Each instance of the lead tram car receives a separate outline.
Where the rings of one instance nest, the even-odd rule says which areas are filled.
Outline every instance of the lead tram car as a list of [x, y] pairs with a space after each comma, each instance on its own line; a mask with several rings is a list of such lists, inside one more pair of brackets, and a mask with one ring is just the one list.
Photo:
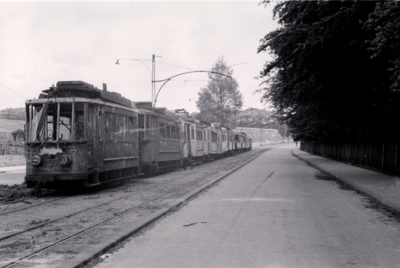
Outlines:
[[25, 180], [28, 187], [35, 187], [58, 188], [67, 186], [78, 187], [98, 185], [105, 182], [120, 180], [136, 175], [140, 172], [139, 165], [138, 123], [139, 119], [139, 112], [135, 104], [118, 93], [108, 92], [105, 84], [102, 91], [92, 85], [81, 81], [63, 81], [45, 91], [36, 99], [26, 101], [26, 140], [27, 156], [26, 175]]

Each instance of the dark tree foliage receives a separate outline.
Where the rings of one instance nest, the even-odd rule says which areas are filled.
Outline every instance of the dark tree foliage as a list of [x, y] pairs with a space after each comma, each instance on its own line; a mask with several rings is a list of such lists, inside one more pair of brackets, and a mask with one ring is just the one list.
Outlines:
[[18, 130], [12, 132], [12, 133], [14, 140], [18, 138], [18, 139], [23, 138], [25, 137], [25, 133], [24, 130], [20, 129], [16, 129]]
[[[274, 17], [277, 17], [281, 27], [265, 36], [261, 41], [258, 52], [269, 51], [275, 59], [266, 63], [259, 77], [263, 80], [264, 92], [263, 99], [271, 101], [276, 108], [280, 119], [287, 124], [295, 140], [330, 141], [363, 140], [394, 136], [399, 124], [395, 120], [398, 114], [397, 95], [395, 91], [399, 89], [399, 29], [399, 13], [398, 4], [393, 2], [385, 3], [367, 1], [285, 1], [277, 4], [274, 9]], [[390, 62], [388, 59], [390, 55], [395, 56]]]
[[367, 40], [370, 45], [368, 49], [373, 53], [371, 58], [379, 58], [387, 63], [389, 75], [390, 87], [393, 91], [400, 91], [400, 16], [400, 2], [386, 1], [388, 2], [377, 2], [375, 9], [370, 15], [365, 24], [365, 28], [366, 30], [374, 33], [371, 40]]

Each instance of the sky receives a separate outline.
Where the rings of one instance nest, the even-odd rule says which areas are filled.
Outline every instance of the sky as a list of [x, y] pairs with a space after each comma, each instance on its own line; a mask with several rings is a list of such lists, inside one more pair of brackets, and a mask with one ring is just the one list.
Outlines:
[[[261, 103], [261, 95], [253, 92], [259, 88], [260, 80], [255, 79], [271, 56], [267, 53], [256, 53], [262, 37], [279, 27], [272, 15], [273, 5], [259, 5], [259, 1], [131, 1], [43, 2], [0, 2], [0, 104], [0, 109], [24, 107], [25, 100], [39, 97], [40, 92], [61, 81], [84, 81], [102, 89], [103, 83], [107, 84], [107, 90], [117, 92], [133, 101], [152, 101], [151, 83], [152, 55], [156, 55], [155, 72], [156, 80], [162, 80], [181, 73], [199, 70], [210, 70], [219, 58], [223, 57], [228, 66], [233, 69], [233, 76], [237, 81], [244, 100], [244, 108], [269, 108], [268, 104]], [[158, 96], [157, 107], [165, 107], [171, 110], [183, 108], [190, 112], [198, 112], [196, 105], [199, 90], [207, 85], [208, 77], [207, 73], [194, 73], [179, 76], [164, 85]], [[163, 83], [157, 82], [156, 91]], [[120, 64], [115, 64], [118, 58]]]

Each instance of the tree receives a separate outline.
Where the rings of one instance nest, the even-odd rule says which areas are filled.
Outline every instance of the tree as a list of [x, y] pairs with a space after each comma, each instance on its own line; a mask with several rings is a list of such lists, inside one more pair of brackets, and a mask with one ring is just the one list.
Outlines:
[[226, 76], [232, 76], [233, 71], [229, 66], [228, 67], [222, 56], [211, 69], [214, 72], [225, 74], [224, 75], [213, 73], [208, 74], [209, 81], [205, 87], [200, 89], [198, 101], [195, 103], [201, 112], [196, 116], [203, 120], [211, 122], [218, 122], [223, 126], [231, 126], [233, 118], [239, 111], [243, 104], [243, 97], [238, 88], [238, 84], [236, 80]]
[[25, 135], [25, 134], [24, 130], [20, 129], [16, 129], [18, 130], [12, 132], [13, 137], [14, 141], [18, 139], [18, 140], [20, 139], [24, 139]]
[[253, 108], [247, 108], [249, 109], [242, 110], [235, 116], [234, 123], [231, 127], [245, 127], [258, 128], [261, 126], [265, 128], [279, 129], [279, 123], [275, 117], [275, 110], [269, 110]]
[[[374, 57], [374, 52], [387, 51], [388, 44], [382, 45], [382, 33], [389, 33], [397, 39], [399, 35], [399, 27], [389, 27], [390, 32], [378, 27], [378, 23], [393, 23], [395, 17], [398, 24], [398, 12], [390, 13], [385, 5], [374, 1], [283, 1], [274, 6], [274, 17], [278, 17], [281, 27], [265, 36], [261, 41], [258, 52], [270, 52], [274, 57], [272, 61], [266, 63], [258, 78], [262, 79], [263, 101], [271, 101], [277, 110], [278, 119], [287, 124], [295, 140], [331, 141], [354, 140], [388, 137], [397, 114], [393, 108], [397, 102], [390, 87], [396, 86], [396, 62], [388, 62], [384, 52]], [[386, 13], [392, 14], [392, 21], [384, 19]], [[391, 46], [392, 51], [398, 53], [399, 49], [397, 44], [396, 50]]]
[[383, 62], [388, 63], [387, 70], [388, 78], [390, 81], [390, 88], [394, 91], [400, 91], [400, 31], [399, 33], [400, 25], [400, 3], [396, 1], [385, 1], [376, 3], [375, 9], [369, 16], [368, 20], [366, 21], [364, 29], [373, 33], [372, 38], [366, 42], [370, 45], [368, 49], [373, 53], [371, 57], [374, 58], [381, 58]]

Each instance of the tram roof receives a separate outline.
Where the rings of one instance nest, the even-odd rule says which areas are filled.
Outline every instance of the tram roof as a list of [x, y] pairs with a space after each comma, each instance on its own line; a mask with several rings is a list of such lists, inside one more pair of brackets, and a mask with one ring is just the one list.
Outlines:
[[107, 91], [107, 85], [103, 83], [103, 90], [99, 89], [91, 84], [83, 81], [58, 81], [56, 87], [52, 86], [48, 89], [41, 91], [46, 94], [40, 94], [38, 98], [65, 97], [74, 97], [91, 98], [95, 98], [111, 102], [125, 106], [131, 108], [136, 109], [136, 104], [132, 101], [122, 96], [120, 93]]

